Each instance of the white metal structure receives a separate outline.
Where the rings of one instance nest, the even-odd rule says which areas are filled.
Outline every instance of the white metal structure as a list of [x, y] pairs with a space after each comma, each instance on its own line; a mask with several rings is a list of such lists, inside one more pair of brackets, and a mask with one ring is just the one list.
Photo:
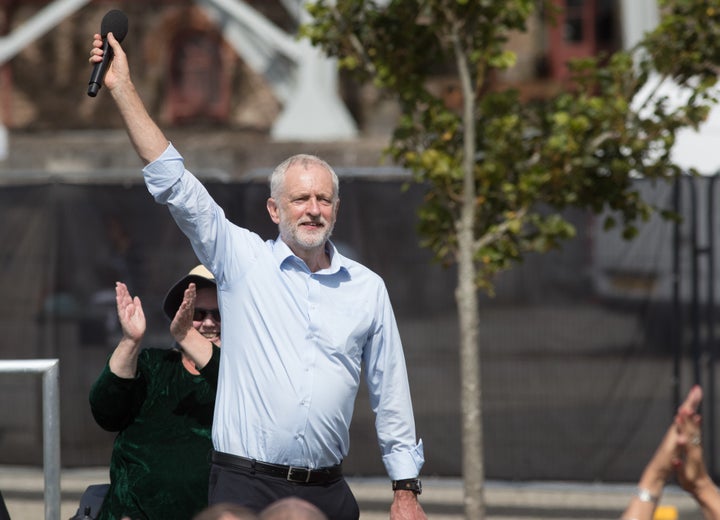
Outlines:
[[[227, 41], [254, 71], [264, 76], [285, 108], [271, 130], [272, 137], [277, 140], [325, 141], [350, 139], [358, 136], [357, 126], [338, 94], [336, 61], [323, 55], [306, 41], [297, 41], [294, 35], [284, 32], [242, 0], [195, 0], [221, 29]], [[65, 18], [87, 4], [90, 0], [54, 0], [8, 35], [0, 38], [0, 65], [10, 60], [26, 46], [53, 28]], [[288, 11], [299, 22], [308, 16], [304, 8], [304, 0], [280, 0]], [[0, 152], [7, 151], [7, 140], [0, 142]]]
[[0, 66], [8, 61], [35, 40], [53, 28], [65, 18], [87, 4], [91, 0], [56, 0], [44, 7], [33, 16], [6, 36], [0, 37]]
[[26, 360], [0, 360], [0, 373], [25, 373], [42, 374], [43, 378], [42, 391], [43, 423], [43, 458], [44, 480], [44, 499], [45, 520], [58, 520], [60, 516], [61, 495], [60, 490], [60, 418], [59, 383], [59, 359], [28, 359]]
[[[711, 110], [707, 120], [702, 124], [698, 130], [684, 129], [678, 132], [676, 142], [673, 149], [673, 161], [685, 169], [694, 168], [701, 174], [712, 175], [720, 171], [720, 159], [714, 151], [720, 141], [720, 107], [716, 106]], [[628, 50], [643, 37], [644, 33], [655, 28], [659, 22], [658, 0], [621, 0], [621, 24], [623, 31], [623, 47]], [[680, 103], [686, 99], [688, 94], [674, 83], [666, 81], [660, 88], [658, 93], [668, 96], [669, 101]], [[655, 85], [649, 85], [647, 91], [655, 90]]]
[[[357, 126], [338, 94], [337, 63], [314, 48], [305, 40], [301, 41], [279, 29], [244, 2], [237, 0], [196, 0], [222, 29], [225, 38], [255, 71], [263, 75], [270, 83], [276, 95], [284, 105], [283, 111], [271, 129], [271, 136], [278, 141], [329, 141], [349, 139], [357, 137]], [[291, 1], [285, 0], [284, 5], [299, 24], [309, 21], [309, 16], [303, 6], [304, 0]], [[283, 62], [291, 67], [282, 67]]]

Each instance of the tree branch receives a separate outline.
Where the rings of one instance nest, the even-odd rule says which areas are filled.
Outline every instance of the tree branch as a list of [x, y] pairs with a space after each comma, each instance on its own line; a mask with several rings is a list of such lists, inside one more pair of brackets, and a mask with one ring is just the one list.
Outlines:
[[[513, 222], [513, 220], [505, 220], [499, 224], [494, 231], [487, 233], [473, 243], [474, 252], [501, 238], [507, 231], [510, 226]], [[515, 220], [524, 218], [527, 213], [527, 208], [523, 208], [517, 212], [517, 216]]]

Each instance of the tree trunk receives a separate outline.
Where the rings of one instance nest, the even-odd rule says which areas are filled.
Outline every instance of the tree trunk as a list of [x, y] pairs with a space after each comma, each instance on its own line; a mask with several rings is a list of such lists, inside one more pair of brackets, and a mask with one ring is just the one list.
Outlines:
[[479, 323], [477, 290], [475, 286], [475, 270], [472, 256], [472, 227], [469, 234], [464, 231], [459, 234], [458, 286], [455, 294], [459, 317], [462, 431], [464, 494], [465, 516], [467, 520], [483, 520], [485, 516], [484, 485], [484, 468], [481, 402], [480, 365], [478, 338]]
[[459, 38], [459, 27], [462, 21], [455, 21], [452, 32], [453, 45], [463, 97], [463, 198], [460, 218], [456, 224], [458, 240], [458, 283], [455, 294], [459, 319], [462, 431], [464, 494], [465, 515], [467, 520], [485, 520], [484, 481], [484, 468], [480, 374], [478, 296], [476, 284], [476, 266], [474, 262], [475, 242], [476, 191], [475, 184], [475, 141], [476, 137], [475, 104], [475, 94], [471, 77], [469, 60]]

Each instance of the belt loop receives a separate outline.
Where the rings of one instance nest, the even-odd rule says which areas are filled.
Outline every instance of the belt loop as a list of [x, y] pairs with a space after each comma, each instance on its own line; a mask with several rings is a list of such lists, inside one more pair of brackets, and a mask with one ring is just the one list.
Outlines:
[[256, 473], [256, 459], [251, 459], [251, 466], [250, 470], [252, 475], [255, 475]]

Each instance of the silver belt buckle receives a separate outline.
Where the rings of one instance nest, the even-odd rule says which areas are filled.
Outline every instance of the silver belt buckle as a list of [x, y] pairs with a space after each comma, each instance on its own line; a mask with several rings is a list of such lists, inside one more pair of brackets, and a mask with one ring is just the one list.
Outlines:
[[[285, 480], [292, 482], [297, 482], [308, 483], [312, 472], [310, 469], [299, 467], [289, 466], [288, 472]], [[293, 476], [294, 472], [299, 472], [302, 471], [307, 472], [304, 480], [301, 478], [294, 478]]]

